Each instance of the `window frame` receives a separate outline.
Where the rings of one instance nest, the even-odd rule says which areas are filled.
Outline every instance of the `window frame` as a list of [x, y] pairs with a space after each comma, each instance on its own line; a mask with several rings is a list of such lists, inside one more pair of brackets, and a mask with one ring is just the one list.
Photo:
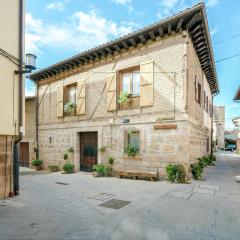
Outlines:
[[[122, 105], [118, 103], [118, 109], [121, 110], [129, 109], [140, 108], [140, 99], [141, 91], [140, 93], [141, 82], [140, 69], [140, 65], [136, 66], [128, 68], [121, 70], [118, 71], [118, 78], [117, 90], [117, 94], [118, 96], [121, 91], [122, 93], [123, 83], [123, 78], [124, 74], [130, 74], [130, 88], [129, 99], [129, 103]], [[132, 94], [133, 88], [133, 73], [135, 72], [138, 71], [139, 73], [139, 95], [134, 95]]]
[[[65, 107], [65, 104], [69, 102], [69, 94], [70, 88], [74, 87], [75, 91], [75, 100], [74, 104], [77, 104], [77, 83], [71, 83], [64, 86], [64, 100], [63, 102]], [[64, 111], [64, 116], [69, 116], [76, 115], [76, 107], [75, 107], [73, 112], [71, 113], [65, 113]]]
[[[137, 129], [130, 130], [132, 131], [132, 134], [137, 134], [138, 140], [138, 150], [136, 154], [136, 156], [132, 157], [127, 157], [130, 158], [138, 158], [141, 152], [140, 149], [141, 151], [141, 131]], [[129, 134], [129, 130], [126, 130], [124, 136], [124, 153], [127, 154], [126, 149], [126, 145], [127, 147], [130, 143], [131, 145], [131, 140], [129, 139], [133, 136]]]

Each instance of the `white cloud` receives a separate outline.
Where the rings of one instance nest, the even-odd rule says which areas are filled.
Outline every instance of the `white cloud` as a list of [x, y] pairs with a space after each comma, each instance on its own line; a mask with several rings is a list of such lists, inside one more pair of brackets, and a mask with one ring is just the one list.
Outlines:
[[116, 23], [101, 16], [97, 14], [95, 10], [90, 11], [92, 12], [87, 13], [80, 11], [75, 13], [65, 22], [54, 24], [46, 24], [42, 19], [36, 19], [29, 13], [26, 14], [26, 51], [34, 53], [38, 53], [42, 47], [49, 47], [61, 49], [73, 49], [77, 51], [87, 50], [86, 49], [103, 43], [115, 38], [133, 31], [133, 30], [137, 25], [131, 22], [126, 22]]
[[48, 10], [53, 10], [60, 11], [60, 12], [64, 11], [65, 7], [65, 3], [60, 1], [56, 2], [54, 2], [47, 5], [46, 8]]
[[218, 5], [220, 1], [221, 0], [208, 0], [208, 2], [206, 4], [207, 7], [214, 7]]
[[161, 19], [162, 19], [169, 16], [174, 14], [189, 7], [190, 2], [188, 0], [188, 5], [185, 0], [162, 0], [159, 5], [160, 6], [158, 11], [157, 13], [157, 17]]
[[134, 9], [132, 4], [132, 0], [113, 0], [111, 1], [117, 4], [127, 6], [129, 12], [132, 12]]
[[234, 104], [232, 105], [231, 105], [228, 107], [229, 109], [240, 108], [240, 105], [238, 104]]
[[26, 87], [25, 90], [25, 95], [26, 97], [35, 96], [35, 87], [34, 86], [32, 87]]
[[218, 27], [215, 27], [210, 29], [210, 33], [212, 37], [218, 33], [219, 31]]

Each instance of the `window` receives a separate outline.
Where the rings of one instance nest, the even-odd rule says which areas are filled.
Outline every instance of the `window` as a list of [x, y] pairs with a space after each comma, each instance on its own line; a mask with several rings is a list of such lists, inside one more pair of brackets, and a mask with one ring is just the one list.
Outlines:
[[198, 93], [197, 100], [199, 101], [196, 101], [200, 104], [198, 105], [201, 105], [201, 85], [202, 84], [198, 83]]
[[206, 92], [204, 90], [204, 110], [206, 110]]
[[128, 98], [129, 100], [127, 104], [119, 104], [119, 108], [122, 109], [138, 107], [140, 104], [140, 71], [139, 67], [129, 70], [123, 71], [120, 72], [119, 77], [119, 84], [118, 91], [119, 95], [121, 92], [123, 93], [127, 92], [129, 94]]
[[208, 114], [209, 106], [208, 95], [206, 98], [206, 111]]
[[[76, 84], [74, 83], [75, 84], [71, 84], [64, 87], [64, 106], [69, 103], [70, 103], [74, 105], [76, 105]], [[72, 111], [67, 113], [64, 111], [65, 113], [63, 114], [68, 115], [75, 115], [76, 113], [76, 108], [74, 107]]]
[[140, 132], [136, 130], [129, 130], [126, 135], [125, 148], [125, 152], [128, 153], [128, 149], [130, 149], [128, 148], [135, 149], [131, 151], [135, 151], [136, 154], [139, 153], [140, 149]]

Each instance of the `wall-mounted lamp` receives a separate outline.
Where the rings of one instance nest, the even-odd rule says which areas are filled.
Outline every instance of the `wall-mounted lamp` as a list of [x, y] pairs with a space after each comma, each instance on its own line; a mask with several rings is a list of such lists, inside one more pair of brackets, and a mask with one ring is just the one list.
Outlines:
[[30, 53], [26, 54], [26, 63], [23, 65], [22, 70], [17, 70], [16, 69], [15, 74], [23, 73], [21, 74], [27, 73], [31, 73], [31, 71], [36, 69], [36, 62], [37, 56], [33, 54], [28, 54]]

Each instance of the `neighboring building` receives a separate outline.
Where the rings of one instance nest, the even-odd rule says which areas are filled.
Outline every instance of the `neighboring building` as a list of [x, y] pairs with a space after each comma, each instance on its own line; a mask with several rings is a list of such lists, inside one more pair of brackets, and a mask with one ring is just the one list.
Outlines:
[[225, 130], [225, 106], [213, 106], [213, 141], [214, 149], [217, 150], [221, 149], [224, 150], [225, 146], [224, 134]]
[[[233, 119], [233, 122], [236, 127], [237, 127], [238, 131], [238, 135], [236, 143], [237, 145], [237, 151], [240, 151], [240, 129], [239, 131], [240, 123], [240, 117], [237, 117]], [[235, 95], [233, 100], [237, 102], [240, 102], [240, 87], [239, 87]]]
[[0, 85], [1, 83], [0, 92], [0, 106], [1, 110], [0, 131], [0, 198], [4, 197], [13, 196], [14, 194], [18, 194], [18, 171], [16, 151], [12, 152], [15, 145], [15, 151], [17, 142], [20, 138], [21, 132], [23, 132], [24, 121], [22, 115], [22, 104], [24, 93], [24, 86], [22, 74], [17, 74], [14, 72], [21, 69], [23, 60], [24, 44], [24, 36], [23, 38], [24, 28], [23, 22], [24, 14], [24, 4], [22, 0], [17, 1], [1, 1], [0, 16], [1, 16], [0, 27], [1, 31], [0, 44]]
[[[77, 170], [90, 170], [94, 164], [104, 162], [110, 155], [114, 157], [114, 170], [129, 171], [158, 171], [159, 175], [165, 175], [165, 168], [168, 163], [182, 163], [188, 170], [190, 165], [197, 158], [210, 153], [212, 121], [212, 96], [219, 92], [210, 37], [204, 3], [201, 3], [185, 11], [118, 39], [102, 45], [34, 73], [29, 77], [37, 84], [38, 118], [38, 142], [39, 156], [44, 162], [45, 167], [53, 163], [64, 164], [63, 155], [65, 150], [71, 147], [75, 150], [71, 159], [75, 164]], [[118, 97], [121, 92], [129, 92], [129, 102], [124, 105], [119, 104]], [[129, 157], [125, 149], [129, 147], [138, 151], [135, 157]], [[70, 114], [65, 111], [70, 102], [77, 106]], [[106, 146], [106, 153], [101, 153], [98, 149]]]
[[34, 149], [36, 149], [36, 100], [35, 96], [29, 96], [25, 98], [25, 134], [21, 142], [20, 141], [19, 160], [19, 165], [25, 167], [30, 167], [31, 163], [31, 162], [35, 157], [35, 153]]

